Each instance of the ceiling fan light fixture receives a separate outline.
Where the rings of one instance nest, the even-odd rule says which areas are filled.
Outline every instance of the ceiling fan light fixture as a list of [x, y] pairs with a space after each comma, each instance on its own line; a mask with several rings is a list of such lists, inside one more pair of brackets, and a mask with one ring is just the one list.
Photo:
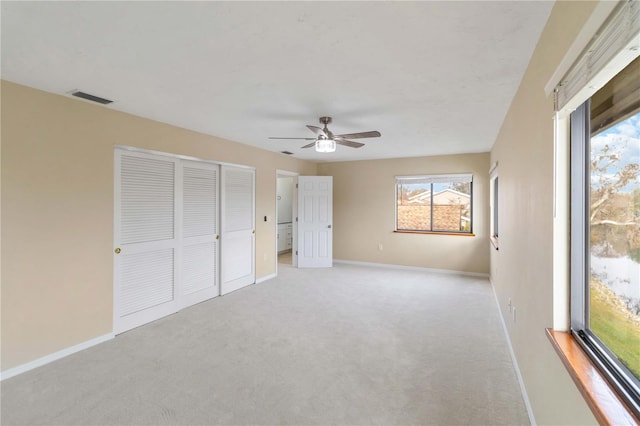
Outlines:
[[322, 139], [320, 138], [316, 140], [315, 144], [315, 148], [316, 152], [324, 153], [328, 153], [335, 152], [336, 150], [336, 144], [334, 140], [328, 139]]

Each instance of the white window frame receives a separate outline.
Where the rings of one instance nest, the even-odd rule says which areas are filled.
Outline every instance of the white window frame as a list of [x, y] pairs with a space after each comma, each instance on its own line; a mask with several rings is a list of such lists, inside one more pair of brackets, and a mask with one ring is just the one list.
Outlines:
[[[433, 234], [456, 235], [468, 235], [473, 236], [473, 214], [474, 210], [473, 205], [473, 173], [460, 173], [458, 174], [431, 174], [407, 176], [396, 176], [395, 179], [394, 217], [395, 221], [394, 226], [394, 232], [403, 233], [416, 233]], [[420, 183], [433, 185], [435, 183], [449, 183], [452, 182], [468, 182], [470, 185], [470, 192], [469, 196], [470, 200], [469, 217], [469, 231], [449, 230], [433, 230], [433, 198], [434, 194], [432, 189], [430, 194], [431, 200], [431, 211], [430, 230], [417, 230], [398, 228], [398, 193], [399, 185], [406, 184], [415, 184]]]
[[571, 116], [571, 278], [571, 305], [570, 309], [571, 331], [594, 363], [595, 363], [631, 408], [640, 416], [640, 381], [620, 362], [612, 351], [591, 331], [589, 323], [589, 284], [590, 278], [589, 267], [589, 211], [590, 167], [590, 127], [589, 123], [590, 107], [590, 98], [573, 112]]
[[498, 161], [491, 168], [489, 173], [490, 177], [490, 240], [494, 248], [497, 250], [499, 249], [499, 189], [498, 166]]
[[[579, 320], [572, 324], [571, 318], [584, 317], [585, 295], [584, 269], [585, 245], [585, 222], [570, 221], [571, 191], [570, 182], [581, 179], [580, 175], [570, 176], [571, 157], [570, 152], [570, 124], [569, 115], [606, 84], [639, 55], [640, 39], [640, 1], [634, 0], [616, 3], [600, 4], [585, 27], [592, 35], [580, 34], [547, 85], [547, 90], [555, 86], [554, 140], [555, 144], [554, 233], [554, 329], [560, 331], [575, 331], [576, 341], [583, 341], [577, 330], [580, 326]], [[624, 396], [625, 390], [618, 387], [617, 391], [620, 397], [626, 400], [628, 406], [638, 411], [638, 405]], [[612, 377], [611, 369], [601, 364], [601, 370], [615, 386], [616, 379]], [[571, 286], [571, 278], [582, 283], [580, 291]], [[575, 158], [576, 163], [588, 161], [589, 157], [584, 152], [580, 158]], [[569, 309], [570, 305], [575, 307], [582, 301], [583, 313], [576, 312], [577, 308]], [[597, 358], [592, 357], [593, 363], [598, 364]], [[573, 200], [573, 204], [581, 202]]]

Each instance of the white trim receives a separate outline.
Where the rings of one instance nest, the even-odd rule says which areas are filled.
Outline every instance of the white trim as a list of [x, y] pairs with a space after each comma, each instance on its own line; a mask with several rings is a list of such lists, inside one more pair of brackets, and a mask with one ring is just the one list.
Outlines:
[[499, 248], [499, 240], [496, 234], [496, 225], [498, 225], [498, 235], [499, 233], [499, 201], [496, 204], [496, 194], [499, 200], [499, 187], [497, 194], [495, 190], [496, 188], [495, 184], [498, 179], [498, 187], [499, 185], [499, 179], [498, 162], [496, 161], [491, 168], [489, 173], [490, 181], [489, 189], [490, 225], [490, 240], [493, 246], [497, 251]]
[[181, 159], [182, 160], [194, 161], [208, 163], [223, 166], [229, 166], [248, 169], [256, 170], [256, 167], [252, 166], [224, 162], [212, 160], [172, 153], [141, 148], [123, 145], [114, 144], [114, 148], [127, 151], [144, 153], [163, 156]]
[[569, 117], [562, 117], [557, 112], [554, 116], [554, 166], [553, 223], [553, 329], [567, 332], [570, 328], [570, 274], [569, 247], [570, 223], [569, 219], [570, 193], [570, 169], [571, 171], [569, 148], [570, 144], [569, 127]]
[[6, 370], [0, 374], [0, 380], [4, 380], [15, 376], [52, 362], [102, 343], [110, 340], [114, 338], [114, 333], [109, 333], [104, 335], [84, 342], [61, 350], [27, 363]]
[[255, 284], [259, 284], [267, 281], [277, 277], [277, 273], [273, 273], [257, 279], [256, 278]]
[[299, 173], [297, 172], [292, 172], [280, 169], [276, 169], [276, 176], [289, 177], [295, 177], [299, 176]]
[[616, 1], [604, 1], [598, 3], [591, 15], [579, 33], [545, 86], [545, 94], [549, 96], [567, 73], [570, 68], [577, 60], [580, 55], [610, 14], [617, 5]]
[[489, 278], [493, 294], [496, 302], [496, 306], [503, 329], [514, 368], [525, 405], [531, 425], [533, 426], [537, 425], [533, 411], [526, 389], [523, 378], [520, 371], [515, 353], [512, 346], [511, 341], [505, 321], [501, 311], [499, 302], [493, 281]]
[[334, 259], [333, 262], [336, 263], [364, 266], [376, 267], [400, 270], [405, 270], [427, 272], [454, 275], [459, 275], [484, 278], [489, 278], [489, 273], [481, 273], [460, 271], [443, 269], [438, 269], [421, 267], [397, 265], [393, 264], [378, 263], [355, 261], [338, 259]]
[[116, 146], [113, 152], [114, 163], [113, 192], [113, 233], [112, 238], [113, 243], [112, 250], [114, 250], [111, 257], [113, 270], [112, 285], [113, 298], [112, 307], [112, 330], [115, 334], [118, 324], [118, 305], [117, 300], [119, 299], [118, 280], [120, 273], [119, 263], [114, 256], [115, 251], [119, 244], [118, 237], [120, 234], [120, 222], [119, 218], [121, 209], [120, 202], [121, 172], [121, 159], [122, 151]]
[[492, 179], [496, 173], [497, 175], [498, 161], [497, 161], [495, 162], [494, 162], [489, 171], [489, 174]]
[[283, 178], [290, 177], [293, 179], [292, 195], [292, 266], [297, 267], [296, 257], [297, 245], [297, 221], [293, 218], [297, 218], [297, 179], [299, 176], [299, 172], [292, 172], [280, 169], [276, 169], [276, 190], [275, 197], [276, 195], [275, 207], [276, 205], [274, 222], [275, 230], [275, 271], [274, 276], [278, 276], [278, 209], [277, 194], [278, 178], [283, 177]]

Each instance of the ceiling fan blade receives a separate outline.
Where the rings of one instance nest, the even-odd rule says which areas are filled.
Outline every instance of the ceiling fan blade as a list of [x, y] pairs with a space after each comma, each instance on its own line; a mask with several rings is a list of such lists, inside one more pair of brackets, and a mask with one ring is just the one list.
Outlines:
[[303, 146], [300, 148], [310, 148], [314, 146], [315, 145], [315, 141], [311, 143]]
[[328, 138], [328, 137], [322, 128], [315, 126], [309, 125], [305, 126], [308, 128], [317, 135], [320, 136], [324, 136]]
[[338, 144], [351, 147], [354, 148], [359, 148], [363, 146], [364, 146], [364, 144], [359, 142], [350, 141], [342, 138], [334, 138], [334, 141]]
[[363, 132], [347, 134], [336, 135], [333, 137], [340, 138], [350, 139], [357, 138], [363, 138], [380, 137], [381, 133], [377, 131], [370, 131], [366, 132]]
[[315, 140], [315, 138], [304, 138], [286, 137], [270, 137], [267, 139], [275, 139], [292, 140]]

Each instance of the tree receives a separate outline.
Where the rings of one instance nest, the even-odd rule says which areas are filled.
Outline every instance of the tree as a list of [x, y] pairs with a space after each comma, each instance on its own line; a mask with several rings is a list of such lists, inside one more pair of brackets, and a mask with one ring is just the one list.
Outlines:
[[[635, 221], [621, 223], [615, 220], [611, 220], [601, 216], [612, 216], [613, 212], [609, 209], [611, 206], [611, 200], [624, 188], [630, 183], [637, 179], [640, 172], [640, 164], [636, 163], [629, 163], [619, 168], [620, 157], [619, 153], [612, 150], [608, 143], [606, 144], [599, 153], [592, 152], [591, 161], [591, 167], [592, 185], [590, 209], [590, 220], [592, 225], [602, 223], [623, 226], [636, 224]], [[616, 138], [622, 143], [619, 145], [625, 145], [621, 138]], [[600, 215], [601, 219], [597, 220]], [[614, 173], [611, 172], [613, 168]]]
[[455, 183], [451, 183], [450, 188], [461, 193], [465, 194], [470, 195], [470, 190], [471, 186], [470, 183], [466, 182], [459, 182]]
[[592, 150], [590, 162], [591, 170], [590, 212], [591, 238], [592, 246], [600, 246], [603, 256], [631, 254], [637, 251], [640, 245], [640, 211], [638, 199], [638, 189], [630, 191], [629, 186], [634, 184], [640, 174], [640, 164], [632, 162], [622, 164], [620, 152], [626, 147], [627, 141], [623, 136], [619, 135], [613, 138], [610, 144], [606, 144], [599, 150]]

